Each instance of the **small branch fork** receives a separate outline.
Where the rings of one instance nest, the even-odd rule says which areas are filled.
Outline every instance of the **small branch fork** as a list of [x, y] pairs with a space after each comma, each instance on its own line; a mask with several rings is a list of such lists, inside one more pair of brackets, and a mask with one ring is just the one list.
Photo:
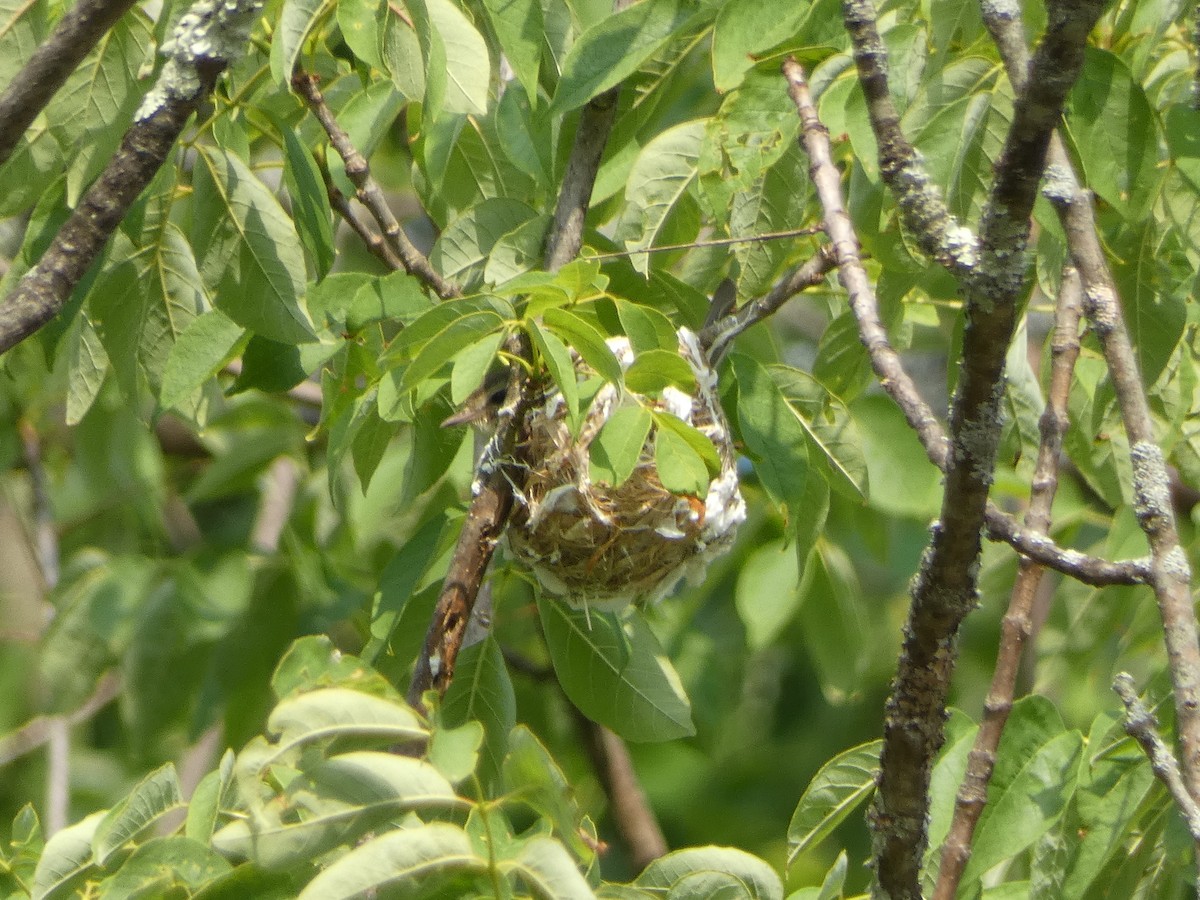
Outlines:
[[[1193, 801], [1200, 802], [1200, 637], [1191, 596], [1191, 574], [1186, 554], [1180, 543], [1169, 491], [1170, 481], [1162, 451], [1155, 441], [1152, 417], [1115, 286], [1098, 237], [1091, 194], [1081, 186], [1061, 139], [1055, 134], [1050, 146], [1046, 193], [1053, 202], [1066, 233], [1071, 258], [1081, 277], [1085, 315], [1100, 342], [1130, 445], [1137, 517], [1152, 550], [1148, 582], [1153, 588], [1161, 616], [1174, 696], [1183, 780]], [[1038, 76], [1030, 73], [1019, 6], [1005, 5], [1003, 14], [992, 4], [982, 4], [984, 22], [1001, 52], [1011, 82], [1019, 90]]]
[[1153, 772], [1165, 786], [1179, 809], [1194, 841], [1200, 844], [1200, 807], [1189, 791], [1180, 772], [1179, 764], [1171, 750], [1158, 734], [1158, 721], [1138, 697], [1134, 681], [1131, 675], [1122, 671], [1114, 678], [1113, 689], [1120, 698], [1126, 710], [1124, 730], [1139, 743], [1150, 763]]
[[345, 216], [349, 207], [343, 203], [339, 210], [372, 251], [389, 265], [395, 267], [395, 260], [399, 260], [404, 270], [417, 277], [443, 299], [461, 296], [457, 286], [442, 277], [423, 254], [410, 241], [388, 204], [381, 187], [371, 174], [366, 159], [354, 145], [346, 131], [339, 125], [319, 89], [316, 76], [297, 70], [292, 79], [292, 87], [305, 101], [328, 135], [331, 145], [343, 160], [347, 176], [356, 188], [358, 198], [370, 212], [382, 230], [384, 242], [381, 249], [376, 237], [366, 230], [355, 216]]
[[[173, 50], [156, 83], [105, 169], [84, 195], [75, 211], [59, 230], [38, 263], [23, 277], [4, 303], [4, 314], [0, 319], [0, 353], [5, 352], [41, 328], [61, 312], [71, 294], [131, 206], [167, 158], [185, 124], [227, 66], [234, 48], [240, 49], [246, 41], [258, 0], [239, 0], [210, 8], [212, 4], [199, 0], [180, 21], [172, 40]], [[17, 80], [27, 77], [28, 65]]]
[[[999, 433], [1004, 361], [1016, 323], [1016, 302], [1026, 277], [1025, 247], [1030, 217], [1051, 134], [1060, 120], [1063, 103], [1082, 66], [1086, 38], [1102, 9], [1099, 2], [1054, 4], [1028, 87], [1019, 98], [977, 237], [954, 222], [900, 130], [886, 81], [886, 53], [878, 36], [870, 0], [845, 0], [843, 8], [880, 153], [880, 167], [910, 232], [921, 236], [926, 251], [958, 276], [965, 295], [966, 320], [960, 375], [951, 408], [942, 510], [914, 584], [904, 644], [885, 717], [881, 770], [871, 812], [877, 896], [920, 898], [921, 867], [927, 842], [928, 787], [933, 761], [942, 742], [945, 704], [956, 656], [955, 642], [959, 624], [976, 602], [978, 562]], [[810, 157], [813, 178], [826, 210], [826, 229], [838, 252], [841, 279], [852, 299], [874, 298], [858, 257], [858, 246], [838, 195], [841, 181], [829, 160], [827, 137], [817, 118], [799, 67], [791, 62], [786, 69], [804, 125], [802, 137]], [[937, 423], [914, 390], [904, 411], [927, 447], [936, 446]], [[866, 327], [861, 335], [868, 349], [886, 347], [886, 336]], [[861, 324], [876, 325], [878, 320], [855, 310]], [[872, 353], [873, 362], [887, 354]]]
[[[953, 900], [963, 872], [971, 855], [971, 840], [987, 799], [987, 790], [995, 764], [997, 747], [1012, 708], [1023, 649], [1030, 635], [1032, 607], [1045, 569], [1035, 561], [1022, 557], [1007, 612], [1002, 621], [997, 660], [981, 723], [956, 800], [954, 816], [941, 853], [941, 864], [933, 896], [934, 900]], [[1041, 438], [1025, 525], [1030, 532], [1043, 535], [1049, 531], [1052, 506], [1058, 483], [1058, 463], [1068, 423], [1068, 401], [1074, 366], [1078, 356], [1082, 297], [1078, 272], [1071, 266], [1066, 266], [1056, 307], [1055, 327], [1051, 345], [1051, 378], [1046, 407], [1039, 422]]]

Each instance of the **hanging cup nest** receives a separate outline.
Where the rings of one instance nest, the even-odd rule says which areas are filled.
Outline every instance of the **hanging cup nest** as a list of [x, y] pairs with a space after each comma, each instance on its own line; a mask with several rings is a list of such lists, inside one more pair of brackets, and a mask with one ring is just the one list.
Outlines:
[[[527, 414], [523, 457], [529, 466], [525, 487], [506, 532], [510, 551], [534, 573], [545, 590], [578, 607], [612, 611], [633, 603], [652, 602], [670, 593], [684, 576], [698, 583], [711, 560], [728, 550], [745, 515], [729, 428], [718, 401], [716, 376], [692, 331], [679, 329], [679, 352], [692, 369], [697, 387], [695, 395], [667, 386], [660, 398], [637, 395], [608, 384], [597, 393], [575, 437], [568, 424], [565, 401], [558, 392]], [[673, 493], [663, 486], [654, 458], [658, 427], [651, 430], [630, 476], [618, 486], [590, 479], [589, 447], [613, 412], [623, 406], [636, 403], [683, 420], [713, 442], [720, 465], [704, 496]], [[635, 357], [626, 338], [613, 338], [607, 344], [626, 369]], [[575, 366], [581, 382], [592, 374], [581, 361]]]

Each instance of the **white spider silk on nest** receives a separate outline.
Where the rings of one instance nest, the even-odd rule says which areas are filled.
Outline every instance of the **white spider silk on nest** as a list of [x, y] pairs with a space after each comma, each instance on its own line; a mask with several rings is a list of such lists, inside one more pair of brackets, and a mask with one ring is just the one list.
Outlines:
[[[546, 591], [576, 606], [600, 610], [618, 610], [633, 602], [652, 602], [670, 593], [685, 575], [694, 583], [702, 579], [709, 563], [732, 545], [737, 527], [746, 517], [728, 425], [718, 401], [717, 377], [692, 331], [682, 327], [678, 332], [680, 355], [688, 362], [698, 386], [694, 395], [673, 387], [664, 388], [661, 399], [635, 395], [607, 383], [597, 392], [576, 438], [571, 433], [562, 396], [556, 393], [528, 414], [525, 459], [530, 471], [506, 536], [512, 554], [530, 568]], [[590, 479], [589, 446], [616, 409], [637, 403], [678, 418], [711, 439], [721, 465], [703, 497], [673, 494], [661, 485], [655, 461], [655, 429], [650, 432], [631, 477], [617, 487]], [[627, 338], [611, 338], [607, 343], [624, 369], [631, 365], [635, 356]], [[591, 374], [580, 362], [577, 366], [581, 382]]]

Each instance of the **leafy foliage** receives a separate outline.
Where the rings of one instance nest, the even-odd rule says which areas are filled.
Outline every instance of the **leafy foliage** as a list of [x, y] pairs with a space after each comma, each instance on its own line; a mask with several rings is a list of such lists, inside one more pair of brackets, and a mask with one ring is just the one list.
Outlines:
[[[10, 755], [2, 798], [13, 823], [0, 867], [5, 897], [290, 896], [783, 897], [783, 870], [796, 897], [839, 897], [864, 889], [867, 833], [856, 811], [872, 793], [879, 712], [899, 641], [907, 587], [940, 499], [939, 475], [876, 381], [835, 278], [740, 336], [719, 374], [750, 512], [734, 551], [675, 599], [621, 616], [558, 604], [503, 556], [491, 575], [493, 633], [464, 652], [445, 702], [424, 719], [402, 701], [471, 491], [471, 440], [439, 423], [510, 355], [509, 338], [528, 337], [537, 374], [562, 398], [575, 431], [602, 386], [653, 396], [695, 384], [675, 330], [700, 327], [715, 286], [730, 276], [744, 301], [760, 297], [818, 247], [818, 236], [765, 237], [820, 221], [778, 62], [790, 52], [808, 66], [891, 339], [919, 369], [927, 397], [942, 398], [959, 360], [961, 304], [955, 284], [917, 249], [886, 189], [836, 2], [642, 0], [617, 13], [592, 0], [273, 0], [249, 44], [55, 321], [2, 358], [0, 516], [5, 633], [0, 655], [4, 727], [77, 710], [116, 672], [120, 698], [73, 736], [71, 825], [47, 837], [29, 801], [48, 774], [39, 757]], [[1165, 695], [1155, 613], [1147, 589], [1061, 581], [1036, 639], [1036, 666], [1006, 732], [963, 896], [1184, 897], [1192, 870], [1187, 834], [1101, 688], [1127, 667]], [[1071, 97], [1063, 134], [1092, 192], [1164, 449], [1185, 486], [1200, 483], [1195, 273], [1200, 267], [1200, 159], [1183, 4], [1145, 0], [1109, 9]], [[0, 166], [6, 293], [33, 264], [118, 144], [183, 2], [135, 8], [97, 45]], [[977, 218], [1013, 112], [1013, 91], [971, 1], [897, 0], [880, 5], [901, 121], [956, 216]], [[1095, 336], [1084, 335], [1052, 537], [1062, 545], [1118, 559], [1146, 552], [1133, 512], [1129, 452]], [[1058, 289], [1066, 241], [1048, 203], [1040, 201], [1021, 338], [1009, 355], [1006, 435], [992, 499], [1012, 510], [1026, 502], [1047, 375], [1048, 301]], [[455, 297], [442, 301], [415, 275], [385, 268], [333, 214], [338, 197], [360, 197], [344, 163], [289, 84], [296, 68], [315, 74], [328, 106]], [[575, 709], [625, 737], [673, 846], [688, 846], [637, 874], [620, 852], [597, 853], [615, 827], [574, 726]], [[719, 463], [711, 441], [673, 416], [633, 404], [611, 416], [592, 444], [590, 478], [616, 485], [627, 479], [650, 435], [665, 487], [701, 499]], [[580, 258], [551, 274], [540, 266], [582, 107], [619, 84], [615, 126], [603, 153]], [[981, 705], [1015, 557], [992, 545], [983, 554], [981, 608], [963, 633], [957, 703], [971, 712]], [[0, 1], [0, 82], [8, 85], [62, 12], [63, 3]], [[975, 726], [956, 712], [934, 775], [930, 843], [943, 840]], [[205, 777], [186, 781], [182, 755], [205, 742], [230, 749]], [[37, 522], [52, 514], [61, 571], [36, 571]], [[613, 352], [616, 338], [637, 352], [631, 365]]]

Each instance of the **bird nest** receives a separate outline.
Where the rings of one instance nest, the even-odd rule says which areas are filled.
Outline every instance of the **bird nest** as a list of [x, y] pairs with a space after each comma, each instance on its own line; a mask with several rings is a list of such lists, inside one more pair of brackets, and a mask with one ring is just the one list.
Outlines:
[[[692, 331], [679, 330], [679, 350], [696, 377], [695, 395], [668, 386], [659, 397], [639, 396], [607, 384], [596, 395], [575, 437], [569, 426], [562, 394], [555, 393], [527, 415], [522, 457], [530, 468], [507, 534], [509, 550], [535, 574], [544, 589], [578, 607], [614, 611], [634, 602], [652, 602], [670, 593], [684, 576], [698, 582], [712, 559], [729, 549], [745, 513], [728, 425], [718, 401], [716, 376]], [[718, 473], [710, 482], [705, 496], [673, 493], [662, 484], [655, 461], [656, 428], [651, 429], [630, 477], [616, 486], [590, 478], [590, 445], [615, 409], [633, 403], [676, 416], [711, 439], [721, 465]], [[625, 368], [634, 358], [627, 339], [614, 338], [608, 344]], [[580, 362], [576, 367], [580, 381], [593, 374]]]

